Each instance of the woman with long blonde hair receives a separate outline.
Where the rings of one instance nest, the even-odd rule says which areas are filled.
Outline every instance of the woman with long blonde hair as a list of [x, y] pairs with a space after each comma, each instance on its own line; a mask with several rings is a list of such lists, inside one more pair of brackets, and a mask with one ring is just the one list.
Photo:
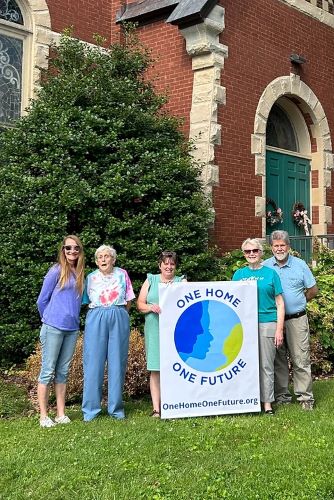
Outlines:
[[[84, 285], [84, 255], [82, 243], [76, 235], [68, 235], [62, 241], [58, 255], [58, 263], [51, 267], [45, 277], [42, 288], [37, 301], [38, 308], [43, 325], [40, 334], [42, 350], [42, 365], [38, 381], [38, 399], [40, 410], [40, 427], [52, 427], [58, 424], [70, 423], [70, 419], [65, 414], [65, 402], [66, 386], [69, 368], [75, 349], [79, 328], [79, 319], [81, 302]], [[49, 386], [54, 379], [57, 408], [57, 415], [54, 421], [48, 415]]]

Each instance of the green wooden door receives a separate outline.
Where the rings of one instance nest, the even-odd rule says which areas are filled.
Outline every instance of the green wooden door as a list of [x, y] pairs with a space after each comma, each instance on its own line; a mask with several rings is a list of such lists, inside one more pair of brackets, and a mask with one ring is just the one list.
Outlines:
[[[267, 199], [273, 200], [283, 211], [283, 222], [272, 226], [267, 223], [266, 231], [268, 236], [273, 231], [279, 229], [284, 229], [292, 236], [305, 236], [303, 228], [299, 227], [294, 223], [292, 215], [293, 207], [296, 202], [302, 202], [310, 214], [310, 161], [306, 159], [290, 155], [288, 155], [268, 150], [266, 164], [266, 181], [267, 185], [266, 192]], [[310, 243], [305, 241], [296, 249], [308, 260], [310, 252]]]

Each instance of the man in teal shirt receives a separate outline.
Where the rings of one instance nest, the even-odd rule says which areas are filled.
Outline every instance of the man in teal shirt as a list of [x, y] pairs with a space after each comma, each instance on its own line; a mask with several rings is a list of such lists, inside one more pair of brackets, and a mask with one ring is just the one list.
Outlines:
[[[270, 240], [273, 256], [265, 261], [264, 265], [270, 267], [276, 271], [280, 278], [283, 289], [283, 296], [285, 307], [285, 339], [292, 360], [293, 370], [294, 391], [304, 410], [312, 410], [314, 403], [312, 388], [310, 353], [310, 342], [309, 327], [306, 312], [306, 303], [317, 295], [318, 290], [315, 279], [307, 264], [303, 260], [289, 254], [290, 245], [289, 234], [285, 231], [275, 231], [270, 235]], [[292, 398], [288, 388], [289, 375], [286, 348], [284, 346], [277, 351], [275, 362], [275, 398], [278, 403], [290, 403]]]

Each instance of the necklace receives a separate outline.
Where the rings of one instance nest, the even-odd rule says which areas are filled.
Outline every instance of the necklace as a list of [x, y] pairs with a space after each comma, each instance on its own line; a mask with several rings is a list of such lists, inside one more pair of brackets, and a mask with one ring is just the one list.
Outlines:
[[173, 283], [174, 279], [174, 278], [170, 280], [166, 281], [165, 281], [160, 278], [160, 282], [164, 284], [169, 284]]

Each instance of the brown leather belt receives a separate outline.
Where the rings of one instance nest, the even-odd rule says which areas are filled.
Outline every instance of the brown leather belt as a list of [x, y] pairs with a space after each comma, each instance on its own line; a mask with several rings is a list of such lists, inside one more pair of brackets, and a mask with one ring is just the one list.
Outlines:
[[304, 316], [306, 314], [306, 310], [304, 310], [297, 313], [291, 314], [289, 314], [285, 315], [285, 321], [292, 319], [294, 319]]

